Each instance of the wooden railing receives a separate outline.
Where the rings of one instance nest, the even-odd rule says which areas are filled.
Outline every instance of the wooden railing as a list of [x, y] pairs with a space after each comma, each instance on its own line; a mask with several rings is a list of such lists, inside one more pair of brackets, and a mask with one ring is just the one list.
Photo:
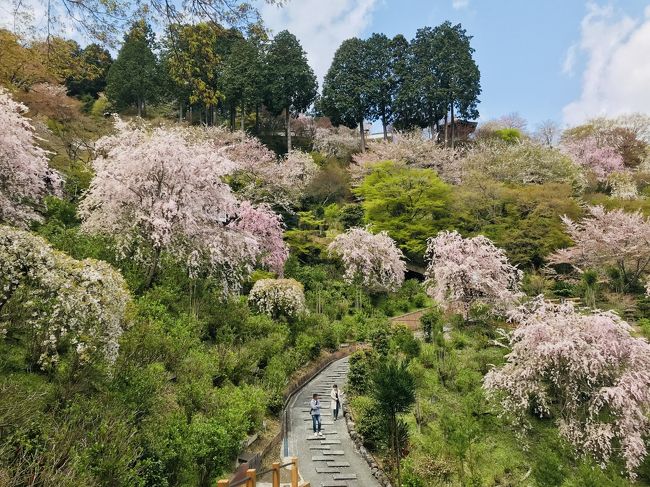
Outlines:
[[[291, 467], [291, 479], [290, 483], [291, 487], [299, 487], [300, 479], [298, 468], [298, 460], [296, 457], [292, 457], [290, 462], [281, 465], [280, 462], [273, 463], [271, 468], [258, 473], [255, 469], [248, 469], [244, 477], [235, 481], [223, 480], [219, 480], [217, 483], [217, 487], [236, 487], [240, 486], [251, 487], [256, 487], [257, 477], [272, 473], [272, 487], [280, 487], [280, 469], [286, 467]], [[304, 483], [301, 487], [306, 487], [309, 485]]]

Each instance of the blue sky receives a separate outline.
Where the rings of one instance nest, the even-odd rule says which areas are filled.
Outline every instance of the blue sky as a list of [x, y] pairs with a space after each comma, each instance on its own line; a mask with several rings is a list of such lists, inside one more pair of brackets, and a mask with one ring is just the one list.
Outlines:
[[365, 37], [374, 32], [382, 32], [390, 36], [400, 33], [411, 39], [419, 27], [436, 25], [446, 20], [462, 24], [473, 37], [473, 45], [482, 75], [481, 119], [495, 118], [516, 111], [529, 121], [530, 129], [543, 120], [552, 119], [563, 124], [574, 124], [592, 116], [635, 111], [650, 112], [650, 0], [612, 0], [608, 2], [572, 0], [292, 0], [282, 9], [264, 7], [264, 20], [275, 32], [287, 27], [300, 38], [319, 77], [325, 74], [335, 48], [346, 38], [354, 36]]

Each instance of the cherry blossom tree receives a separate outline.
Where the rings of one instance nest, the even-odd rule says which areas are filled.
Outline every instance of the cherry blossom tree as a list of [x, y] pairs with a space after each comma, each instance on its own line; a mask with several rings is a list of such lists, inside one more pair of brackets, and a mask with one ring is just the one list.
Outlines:
[[293, 279], [259, 279], [253, 286], [249, 295], [249, 301], [255, 309], [274, 318], [281, 316], [285, 316], [290, 318], [294, 318], [307, 311], [306, 307], [303, 287], [301, 283]]
[[623, 158], [619, 152], [615, 147], [599, 142], [597, 138], [593, 136], [588, 136], [583, 138], [575, 138], [565, 141], [562, 145], [562, 149], [577, 163], [584, 168], [592, 172], [598, 181], [604, 182], [613, 173], [622, 171], [624, 169]]
[[234, 190], [243, 197], [257, 203], [267, 203], [291, 211], [298, 203], [302, 192], [312, 180], [318, 171], [318, 167], [309, 154], [297, 150], [293, 150], [283, 157], [279, 158], [256, 138], [239, 132], [233, 133], [211, 128], [207, 130], [207, 137], [221, 155], [230, 161], [233, 173], [229, 180]]
[[373, 167], [382, 162], [391, 161], [421, 168], [432, 168], [444, 179], [450, 182], [456, 181], [453, 177], [447, 177], [457, 170], [460, 153], [455, 150], [444, 148], [431, 139], [426, 139], [421, 132], [403, 133], [395, 132], [391, 141], [378, 141], [370, 142], [365, 152], [357, 153], [352, 157], [353, 161], [350, 167], [353, 182], [359, 182], [372, 171]]
[[464, 238], [455, 231], [444, 231], [429, 239], [425, 258], [428, 262], [425, 284], [429, 295], [449, 310], [456, 310], [466, 317], [473, 303], [482, 303], [492, 306], [500, 312], [513, 304], [520, 296], [519, 287], [522, 276], [522, 272], [508, 262], [505, 252], [497, 247], [487, 238], [481, 235], [471, 238]]
[[650, 346], [646, 340], [633, 337], [630, 333], [631, 327], [615, 313], [598, 311], [590, 314], [577, 313], [572, 304], [554, 305], [540, 298], [512, 312], [511, 320], [519, 325], [510, 338], [511, 351], [504, 366], [490, 371], [484, 379], [484, 386], [489, 395], [500, 400], [505, 412], [511, 413], [524, 424], [529, 410], [542, 417], [552, 419], [558, 426], [560, 434], [570, 442], [579, 453], [593, 455], [603, 466], [618, 454], [623, 460], [631, 477], [646, 455], [645, 439], [650, 432]]
[[628, 171], [618, 173], [614, 173], [609, 177], [608, 182], [611, 189], [611, 197], [620, 199], [629, 200], [639, 199], [639, 195], [637, 185], [632, 173]]
[[625, 283], [630, 283], [635, 281], [648, 273], [650, 262], [650, 220], [642, 215], [639, 211], [632, 213], [619, 209], [607, 211], [601, 206], [593, 206], [587, 208], [588, 216], [578, 223], [565, 216], [562, 218], [568, 234], [575, 243], [574, 246], [556, 251], [548, 258], [551, 265], [570, 264], [580, 272], [592, 268], [604, 273], [609, 268], [617, 268]]
[[59, 350], [67, 348], [73, 352], [79, 365], [101, 361], [112, 364], [117, 357], [119, 349], [119, 339], [125, 326], [125, 311], [130, 298], [125, 281], [119, 273], [106, 263], [90, 259], [77, 261], [60, 252], [53, 250], [42, 238], [25, 231], [0, 225], [0, 336], [31, 336], [30, 350], [36, 362], [44, 369], [54, 367], [59, 360]]
[[239, 230], [255, 236], [259, 243], [261, 263], [279, 275], [283, 274], [284, 266], [289, 254], [288, 248], [283, 239], [283, 226], [281, 221], [268, 205], [260, 205], [256, 207], [248, 202], [244, 202], [239, 206], [238, 217], [234, 226]]
[[60, 191], [61, 182], [58, 174], [49, 169], [46, 152], [37, 146], [33, 126], [22, 114], [27, 111], [27, 107], [14, 101], [6, 90], [0, 87], [0, 156], [0, 221], [25, 227], [30, 220], [41, 220], [34, 208], [48, 193]]
[[360, 138], [355, 130], [342, 126], [331, 128], [320, 127], [316, 129], [313, 143], [314, 149], [329, 157], [334, 157], [345, 160], [350, 158], [352, 154], [359, 152], [361, 148]]
[[497, 140], [489, 140], [477, 142], [461, 161], [460, 176], [462, 180], [475, 175], [482, 178], [489, 177], [498, 181], [517, 184], [541, 184], [549, 182], [569, 183], [575, 186], [583, 187], [585, 183], [580, 166], [567, 155], [559, 150], [534, 142], [527, 140], [512, 144]]
[[[225, 292], [236, 291], [242, 279], [251, 272], [255, 264], [261, 259], [279, 269], [287, 250], [280, 250], [282, 225], [279, 216], [275, 216], [265, 207], [256, 210], [247, 202], [239, 200], [223, 179], [237, 170], [237, 164], [216, 148], [208, 133], [179, 128], [157, 128], [152, 130], [117, 121], [118, 132], [97, 142], [100, 155], [94, 162], [96, 175], [79, 210], [83, 220], [82, 227], [85, 232], [104, 234], [114, 238], [121, 257], [134, 259], [148, 267], [144, 288], [150, 286], [156, 274], [162, 253], [187, 264], [191, 276], [210, 275], [218, 279]], [[254, 223], [250, 221], [255, 210], [261, 217]]]
[[396, 291], [403, 283], [406, 270], [403, 253], [385, 231], [377, 234], [370, 233], [367, 229], [359, 228], [351, 228], [346, 232], [337, 236], [328, 247], [329, 255], [337, 255], [341, 260], [345, 268], [344, 278], [346, 282], [360, 285], [372, 292], [383, 292]]

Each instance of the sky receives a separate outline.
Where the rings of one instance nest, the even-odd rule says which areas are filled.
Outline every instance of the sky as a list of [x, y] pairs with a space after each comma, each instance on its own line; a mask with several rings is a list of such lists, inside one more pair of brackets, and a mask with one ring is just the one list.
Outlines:
[[528, 120], [530, 129], [545, 120], [553, 120], [563, 125], [576, 125], [596, 116], [636, 112], [650, 113], [650, 0], [632, 0], [589, 1], [581, 0], [290, 0], [286, 7], [263, 6], [262, 13], [265, 24], [275, 32], [288, 29], [299, 38], [320, 81], [326, 72], [336, 49], [343, 40], [354, 36], [364, 38], [377, 31], [392, 36], [401, 33], [411, 40], [418, 28], [437, 25], [447, 20], [461, 24], [473, 38], [472, 43], [481, 73], [480, 121], [516, 112]]

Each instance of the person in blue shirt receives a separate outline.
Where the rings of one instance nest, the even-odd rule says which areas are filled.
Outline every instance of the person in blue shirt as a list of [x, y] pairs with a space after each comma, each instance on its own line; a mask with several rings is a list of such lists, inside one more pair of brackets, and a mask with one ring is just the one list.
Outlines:
[[318, 394], [313, 394], [312, 400], [310, 402], [310, 412], [312, 419], [312, 421], [314, 436], [322, 436], [321, 427], [321, 406], [320, 402], [318, 398]]

